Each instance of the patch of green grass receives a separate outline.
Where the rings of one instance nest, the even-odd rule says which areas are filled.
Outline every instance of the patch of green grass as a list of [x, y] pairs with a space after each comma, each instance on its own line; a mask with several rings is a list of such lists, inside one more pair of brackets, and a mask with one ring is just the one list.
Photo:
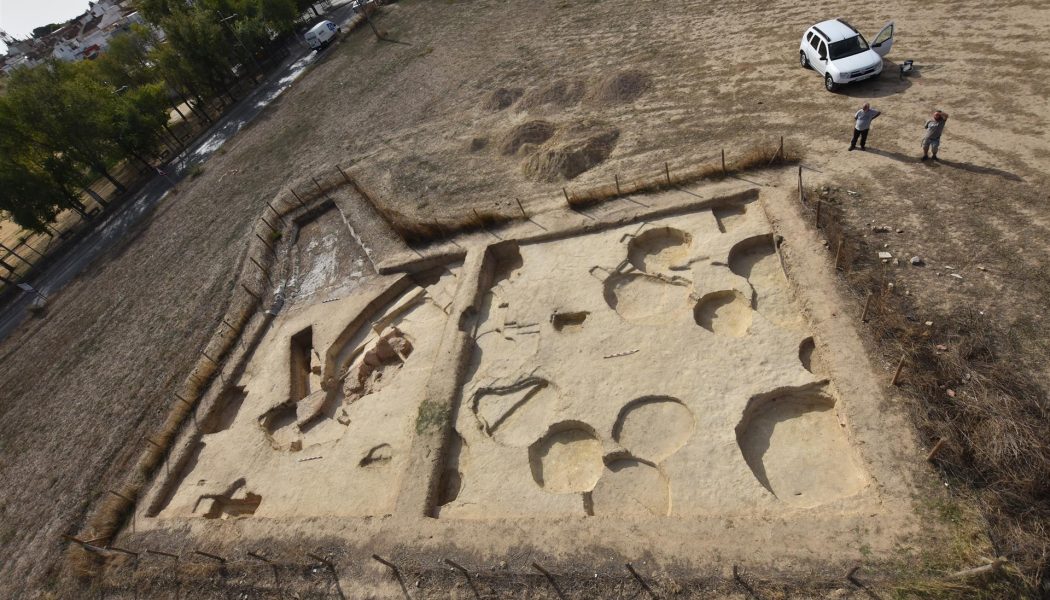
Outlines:
[[416, 422], [416, 430], [417, 434], [421, 434], [442, 428], [448, 421], [450, 414], [448, 407], [436, 402], [427, 400], [420, 405]]

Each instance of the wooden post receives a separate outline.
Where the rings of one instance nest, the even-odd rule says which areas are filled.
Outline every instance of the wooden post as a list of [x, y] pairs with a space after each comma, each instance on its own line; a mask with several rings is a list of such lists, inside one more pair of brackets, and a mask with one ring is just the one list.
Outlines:
[[821, 225], [821, 218], [820, 220], [821, 215], [822, 201], [818, 199], [816, 205], [815, 217], [816, 227], [819, 229]]
[[131, 505], [131, 523], [132, 533], [135, 533], [136, 529], [135, 516], [135, 501], [128, 497], [124, 495], [113, 490], [107, 490], [109, 494], [113, 495], [127, 502]]
[[867, 322], [867, 317], [871, 304], [874, 294], [871, 292], [869, 292], [864, 307], [861, 318], [862, 322]]
[[567, 203], [571, 208], [571, 202], [567, 190], [564, 186], [563, 189], [563, 193]]
[[895, 372], [893, 377], [890, 384], [894, 386], [898, 385], [899, 380], [903, 369], [906, 357], [906, 354], [902, 354], [902, 356], [898, 364]]
[[994, 560], [990, 563], [982, 566], [964, 570], [948, 575], [948, 579], [967, 579], [979, 576], [983, 576], [995, 573], [1001, 570], [1002, 566], [1009, 562], [1004, 558], [1001, 557]]
[[841, 253], [843, 246], [843, 236], [840, 236], [836, 249], [834, 263], [834, 269], [838, 269]]
[[242, 283], [241, 282], [241, 287], [258, 301], [261, 302], [261, 297], [256, 293], [249, 288], [246, 284]]
[[285, 220], [279, 212], [274, 208], [270, 202], [268, 202], [267, 205], [274, 214], [275, 215], [283, 222], [285, 222]]
[[275, 250], [260, 234], [256, 233], [256, 236], [264, 245], [270, 252], [276, 254]]
[[274, 234], [278, 233], [277, 232], [277, 229], [267, 221], [265, 217], [260, 217], [260, 220], [269, 227]]
[[157, 550], [149, 549], [145, 549], [146, 553], [151, 554], [159, 555], [177, 559], [180, 557], [176, 554]]
[[194, 550], [193, 553], [215, 560], [221, 563], [226, 563], [226, 559], [220, 556], [206, 552], [198, 550]]
[[320, 196], [324, 196], [324, 191], [322, 187], [317, 180], [316, 177], [311, 176], [312, 181], [316, 184], [314, 185], [318, 188]]
[[343, 171], [339, 165], [336, 165], [337, 170], [338, 170], [344, 179], [346, 183], [351, 183], [351, 181], [347, 174]]
[[936, 443], [930, 450], [927, 455], [926, 458], [927, 461], [933, 461], [936, 456], [942, 449], [946, 443], [947, 440], [944, 438], [940, 438]]
[[621, 191], [620, 184], [618, 177], [618, 174], [614, 174], [614, 178], [615, 182], [617, 196], [622, 195]]
[[295, 198], [300, 203], [301, 207], [305, 208], [307, 206], [306, 205], [303, 201], [298, 195], [295, 191], [295, 190], [290, 188], [290, 191]]
[[657, 597], [651, 588], [636, 570], [630, 562], [625, 563], [626, 568], [639, 584], [647, 593], [650, 598], [657, 598]]
[[721, 151], [721, 164], [724, 177], [726, 174], [727, 176], [727, 170], [725, 156], [725, 152], [723, 148]]
[[271, 285], [273, 285], [273, 282], [268, 273], [266, 269], [252, 257], [249, 257], [249, 260], [258, 267], [264, 276]]
[[777, 154], [780, 158], [782, 161], [784, 157], [784, 140], [783, 136], [780, 136], [780, 143], [779, 148]]
[[800, 203], [804, 205], [805, 203], [805, 198], [803, 189], [802, 172], [802, 167], [803, 166], [799, 165], [798, 170], [798, 190]]
[[667, 183], [670, 187], [671, 181], [668, 162], [664, 162], [665, 170], [665, 174]]
[[527, 218], [528, 216], [522, 205], [522, 204], [519, 199], [515, 198], [516, 202], [524, 218]]

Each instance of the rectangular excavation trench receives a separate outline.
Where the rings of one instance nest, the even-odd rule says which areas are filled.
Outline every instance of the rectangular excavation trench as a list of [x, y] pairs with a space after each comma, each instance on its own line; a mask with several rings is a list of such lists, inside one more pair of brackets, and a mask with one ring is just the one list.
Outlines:
[[[704, 529], [711, 518], [787, 518], [789, 522], [822, 522], [831, 514], [844, 522], [885, 507], [887, 498], [856, 442], [851, 408], [828, 364], [835, 340], [823, 338], [804, 316], [795, 284], [786, 276], [770, 222], [755, 195], [693, 208], [658, 207], [658, 216], [608, 224], [591, 231], [504, 242], [486, 261], [491, 273], [465, 273], [455, 265], [418, 276], [370, 275], [338, 301], [308, 301], [279, 316], [217, 411], [163, 486], [170, 490], [149, 526], [218, 519], [249, 525], [257, 519], [292, 524], [319, 517], [337, 521], [389, 515], [394, 537], [441, 522], [441, 536], [469, 546], [470, 523], [485, 521], [498, 529], [522, 519], [580, 519], [571, 531], [588, 531], [593, 517], [636, 523], [670, 519]], [[418, 437], [437, 363], [463, 366], [448, 430], [435, 443]], [[460, 281], [482, 282], [477, 314], [453, 311], [455, 297], [480, 293], [460, 286]], [[422, 513], [401, 512], [397, 498], [436, 489]], [[469, 335], [468, 352], [459, 356], [440, 355], [450, 333]], [[431, 476], [407, 471], [413, 456], [444, 457]], [[434, 376], [456, 376], [455, 367]]]

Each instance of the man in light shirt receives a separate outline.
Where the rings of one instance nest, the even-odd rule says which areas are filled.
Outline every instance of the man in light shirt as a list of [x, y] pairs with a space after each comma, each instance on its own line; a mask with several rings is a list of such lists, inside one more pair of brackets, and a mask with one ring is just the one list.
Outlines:
[[929, 154], [932, 150], [932, 159], [936, 161], [939, 147], [940, 139], [947, 121], [948, 114], [938, 110], [933, 113], [931, 120], [926, 121], [924, 127], [925, 133], [922, 142], [923, 155], [921, 160], [924, 161], [930, 158]]
[[855, 114], [855, 125], [849, 151], [855, 151], [858, 139], [860, 140], [860, 149], [865, 151], [866, 142], [872, 121], [880, 115], [880, 111], [871, 108], [870, 103], [865, 103]]

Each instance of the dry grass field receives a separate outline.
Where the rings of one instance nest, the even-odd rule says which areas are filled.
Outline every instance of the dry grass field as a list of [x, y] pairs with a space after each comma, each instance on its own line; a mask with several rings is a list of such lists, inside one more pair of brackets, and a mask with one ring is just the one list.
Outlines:
[[[1046, 505], [1019, 509], [1046, 487], [1050, 458], [1046, 436], [1050, 300], [1050, 119], [1048, 115], [1050, 7], [1036, 0], [1003, 2], [890, 0], [877, 4], [694, 0], [618, 2], [613, 0], [471, 1], [404, 0], [384, 8], [375, 21], [395, 42], [377, 42], [365, 28], [346, 37], [262, 115], [204, 164], [204, 172], [162, 203], [138, 231], [53, 298], [45, 318], [28, 321], [0, 345], [0, 567], [0, 594], [9, 597], [78, 597], [63, 575], [64, 534], [77, 532], [89, 508], [121, 480], [226, 309], [254, 220], [280, 188], [330, 164], [352, 161], [351, 170], [381, 204], [422, 222], [454, 222], [474, 210], [513, 214], [519, 201], [534, 213], [564, 204], [563, 188], [584, 189], [628, 178], [716, 163], [723, 148], [729, 157], [757, 144], [775, 144], [781, 135], [804, 158], [806, 184], [816, 198], [822, 185], [840, 227], [870, 256], [878, 249], [902, 260], [880, 267], [918, 323], [933, 321], [943, 337], [927, 341], [954, 351], [963, 334], [988, 331], [982, 374], [997, 398], [1027, 397], [1005, 413], [1017, 418], [996, 428], [994, 417], [953, 445], [952, 460], [984, 467], [949, 471], [983, 490], [1004, 484], [997, 477], [1029, 480], [1007, 486], [1012, 497], [994, 502], [979, 493], [979, 504], [999, 515], [979, 522], [991, 528], [994, 550], [1020, 566], [1030, 584], [1046, 576]], [[882, 78], [829, 95], [816, 74], [797, 66], [797, 44], [807, 25], [836, 16], [846, 17], [870, 38], [888, 19], [897, 21], [897, 41]], [[918, 162], [922, 123], [934, 108], [950, 113], [939, 164]], [[847, 151], [853, 113], [865, 100], [881, 111], [865, 153]], [[571, 597], [614, 597], [618, 581], [564, 584]], [[891, 371], [899, 343], [873, 334], [871, 351]], [[511, 597], [516, 585], [543, 595], [542, 578], [527, 585], [512, 579], [494, 583], [492, 596]], [[913, 58], [917, 72], [898, 80], [895, 62]], [[772, 187], [794, 184], [762, 172], [748, 178]], [[813, 578], [813, 598], [835, 590], [823, 575]], [[967, 387], [936, 381], [931, 390], [968, 395]], [[712, 582], [708, 598], [741, 590]], [[762, 590], [776, 598], [787, 585], [773, 580]], [[938, 431], [936, 423], [917, 432], [924, 444]], [[959, 501], [969, 505], [971, 494], [956, 480]], [[431, 575], [436, 590], [450, 581]], [[909, 266], [916, 254], [926, 266]]]

